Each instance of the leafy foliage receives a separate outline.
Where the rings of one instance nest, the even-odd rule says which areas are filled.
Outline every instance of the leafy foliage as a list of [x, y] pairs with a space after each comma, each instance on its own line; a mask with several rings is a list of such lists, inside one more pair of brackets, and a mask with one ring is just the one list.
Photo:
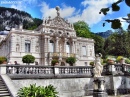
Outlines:
[[55, 90], [57, 89], [53, 87], [55, 86], [50, 85], [45, 87], [41, 86], [36, 86], [36, 84], [33, 84], [28, 87], [24, 87], [19, 89], [18, 94], [17, 92], [18, 97], [59, 97], [57, 96], [58, 92]]
[[0, 56], [0, 64], [1, 64], [6, 61], [7, 61], [7, 58], [5, 57]]
[[103, 48], [104, 48], [104, 43], [105, 41], [101, 36], [93, 34], [91, 35], [95, 42], [95, 46], [94, 44], [95, 48], [95, 53], [102, 53], [104, 57], [105, 52]]
[[93, 61], [89, 63], [91, 64], [89, 65], [94, 66], [94, 62]]
[[23, 64], [24, 63], [28, 63], [26, 64], [34, 63], [35, 59], [35, 57], [31, 55], [26, 55], [22, 57]]
[[126, 58], [125, 61], [125, 63], [130, 64], [130, 59]]
[[126, 5], [130, 7], [130, 0], [125, 0]]
[[[130, 0], [118, 0], [118, 1], [113, 3], [111, 7], [112, 9], [112, 11], [119, 11], [120, 10], [120, 6], [117, 4], [119, 4], [124, 1], [125, 1], [126, 5], [128, 5], [130, 8]], [[121, 21], [119, 19], [115, 19], [113, 20], [105, 20], [105, 22], [111, 23], [111, 28], [116, 29], [121, 28]], [[107, 8], [102, 8], [99, 13], [99, 14], [104, 13], [102, 14], [107, 15], [108, 11], [109, 13], [110, 7]], [[103, 23], [103, 28], [105, 25], [105, 23]], [[128, 27], [129, 29], [130, 24]], [[127, 21], [126, 20], [126, 22], [127, 22]]]
[[91, 38], [91, 34], [90, 29], [88, 26], [88, 24], [87, 24], [83, 21], [79, 21], [75, 23], [74, 24], [74, 28], [76, 32], [76, 35], [79, 37]]
[[120, 62], [120, 60], [121, 60], [125, 57], [121, 56], [118, 56], [116, 60], [118, 61], [116, 62]]
[[72, 67], [73, 65], [76, 61], [76, 58], [74, 57], [68, 57], [66, 60], [66, 62], [70, 64]]
[[[116, 19], [112, 20], [104, 20], [109, 23], [111, 22], [111, 28], [116, 29], [121, 28], [121, 23], [119, 19]], [[104, 26], [105, 26], [104, 22], [103, 25]]]
[[51, 66], [52, 64], [53, 66], [57, 63], [59, 63], [59, 61], [55, 59], [54, 58], [51, 62]]
[[119, 31], [112, 34], [112, 35], [105, 40], [104, 46], [104, 50], [107, 56], [108, 54], [111, 55], [118, 56], [123, 55], [121, 56], [129, 57], [130, 55], [130, 43], [129, 45], [130, 39], [130, 33], [123, 31], [119, 32], [121, 31]]

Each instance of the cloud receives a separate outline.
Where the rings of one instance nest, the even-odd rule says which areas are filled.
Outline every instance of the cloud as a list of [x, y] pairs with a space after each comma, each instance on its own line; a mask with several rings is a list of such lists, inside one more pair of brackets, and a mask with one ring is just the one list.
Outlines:
[[16, 3], [11, 5], [11, 8], [14, 8], [20, 10], [25, 11], [29, 5], [31, 5], [35, 6], [38, 2], [38, 0], [21, 0], [23, 1], [18, 0]]
[[[39, 6], [42, 6], [41, 11], [43, 15], [43, 17], [47, 17], [51, 16], [53, 18], [57, 15], [56, 10], [55, 8], [51, 8], [48, 6], [50, 5], [45, 2], [41, 2], [43, 3]], [[61, 17], [65, 18], [69, 17], [73, 15], [76, 9], [73, 7], [67, 6], [64, 4], [62, 4], [62, 8], [60, 8], [60, 13]]]
[[[90, 26], [94, 26], [92, 25], [96, 24], [102, 20], [105, 16], [101, 14], [99, 14], [100, 9], [105, 7], [109, 7], [107, 6], [115, 1], [118, 1], [116, 0], [83, 0], [85, 1], [81, 2], [81, 7], [82, 5], [84, 9], [80, 10], [82, 9], [75, 10], [77, 9], [75, 7], [67, 6], [64, 4], [62, 4], [61, 8], [60, 13], [63, 18], [67, 18], [69, 21], [73, 23], [74, 22], [78, 22], [76, 21], [82, 20], [89, 24]], [[53, 19], [56, 15], [56, 11], [55, 8], [50, 8], [49, 4], [48, 4], [45, 2], [44, 2], [40, 5], [42, 6], [41, 11], [43, 15], [43, 17], [46, 17], [51, 16]], [[111, 13], [112, 12], [108, 13], [111, 14]]]
[[[129, 23], [127, 23], [124, 19], [123, 21], [122, 17], [117, 18], [120, 19], [122, 26], [124, 30], [127, 30]], [[125, 17], [123, 18], [127, 18], [129, 17]]]
[[22, 5], [25, 5], [21, 2], [20, 2], [16, 4], [12, 4], [11, 7], [12, 8], [19, 10], [25, 10], [26, 8], [27, 7]]

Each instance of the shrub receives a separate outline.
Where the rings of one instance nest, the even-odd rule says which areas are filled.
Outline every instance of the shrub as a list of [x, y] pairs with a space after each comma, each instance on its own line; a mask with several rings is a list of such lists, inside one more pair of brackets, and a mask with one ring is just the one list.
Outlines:
[[70, 64], [70, 66], [74, 66], [72, 65], [76, 62], [76, 58], [74, 57], [68, 57], [66, 60], [66, 62]]
[[127, 57], [125, 60], [125, 63], [130, 64], [130, 61]]
[[116, 59], [115, 56], [108, 55], [104, 61], [109, 64], [114, 64]]
[[7, 61], [7, 58], [6, 57], [2, 57], [1, 55], [0, 60], [0, 64], [1, 64]]
[[24, 87], [19, 89], [17, 94], [18, 96], [19, 97], [59, 97], [57, 96], [58, 92], [56, 90], [56, 88], [55, 88], [51, 85], [45, 87], [43, 86], [36, 86], [36, 84], [33, 84], [28, 87]]
[[55, 59], [54, 58], [51, 62], [51, 66], [52, 64], [53, 66], [57, 63], [59, 63], [59, 61]]
[[121, 60], [125, 57], [121, 56], [118, 56], [116, 60], [118, 61], [116, 62], [120, 62], [120, 60]]
[[94, 62], [93, 61], [89, 63], [91, 64], [89, 65], [94, 66]]
[[22, 57], [22, 59], [23, 63], [27, 63], [29, 66], [30, 63], [34, 63], [35, 59], [35, 57], [31, 55], [26, 55]]

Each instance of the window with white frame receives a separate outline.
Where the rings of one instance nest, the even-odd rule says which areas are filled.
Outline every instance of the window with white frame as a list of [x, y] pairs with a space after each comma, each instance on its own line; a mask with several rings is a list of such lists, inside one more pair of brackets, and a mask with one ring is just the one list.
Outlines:
[[66, 44], [66, 53], [70, 53], [70, 45], [68, 41]]
[[31, 47], [30, 49], [31, 46], [31, 44], [30, 40], [25, 40], [25, 52], [30, 52]]
[[86, 46], [82, 46], [82, 55], [85, 56], [87, 55]]
[[49, 46], [49, 52], [54, 52], [54, 43], [51, 39], [50, 41]]

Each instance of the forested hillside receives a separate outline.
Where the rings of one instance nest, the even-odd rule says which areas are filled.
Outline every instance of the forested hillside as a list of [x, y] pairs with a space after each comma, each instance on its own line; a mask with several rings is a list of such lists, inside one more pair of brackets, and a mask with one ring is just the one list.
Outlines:
[[5, 27], [9, 27], [10, 28], [14, 27], [18, 27], [18, 25], [23, 24], [23, 28], [26, 29], [34, 29], [42, 23], [42, 20], [37, 18], [32, 18], [31, 15], [26, 12], [17, 10], [17, 9], [10, 8], [0, 7], [0, 25], [1, 23], [0, 27], [0, 31], [6, 30], [5, 29]]

